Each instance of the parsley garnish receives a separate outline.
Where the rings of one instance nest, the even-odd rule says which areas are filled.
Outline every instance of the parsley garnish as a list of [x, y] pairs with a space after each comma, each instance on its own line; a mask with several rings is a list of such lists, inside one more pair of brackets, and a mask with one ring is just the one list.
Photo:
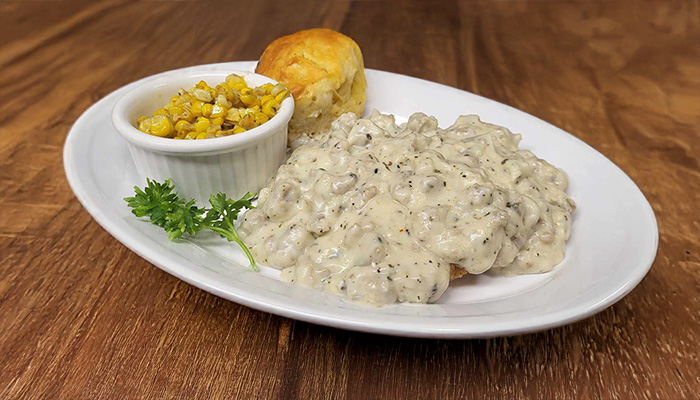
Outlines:
[[174, 191], [174, 186], [169, 179], [162, 183], [147, 179], [147, 185], [143, 190], [134, 186], [135, 196], [124, 198], [134, 215], [138, 217], [149, 217], [152, 223], [162, 228], [167, 232], [171, 240], [176, 240], [186, 233], [193, 236], [203, 229], [214, 231], [229, 241], [236, 242], [241, 248], [249, 259], [251, 268], [257, 272], [256, 263], [250, 251], [239, 237], [233, 223], [242, 209], [250, 209], [254, 208], [251, 201], [255, 199], [255, 193], [247, 193], [239, 199], [234, 201], [221, 192], [215, 195], [211, 195], [209, 200], [211, 208], [200, 208], [195, 205], [195, 199], [187, 202]]

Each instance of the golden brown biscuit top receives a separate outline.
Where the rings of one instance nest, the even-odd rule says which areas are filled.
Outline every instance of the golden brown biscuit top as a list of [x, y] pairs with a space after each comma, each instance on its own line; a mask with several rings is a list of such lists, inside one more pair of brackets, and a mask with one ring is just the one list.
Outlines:
[[276, 39], [265, 50], [261, 57], [256, 69], [256, 73], [269, 76], [288, 85], [291, 92], [295, 98], [301, 95], [307, 86], [312, 86], [320, 79], [329, 79], [341, 81], [347, 75], [345, 69], [350, 67], [346, 62], [349, 54], [355, 57], [354, 62], [362, 62], [360, 47], [350, 38], [338, 32], [328, 29], [319, 28], [302, 31]]

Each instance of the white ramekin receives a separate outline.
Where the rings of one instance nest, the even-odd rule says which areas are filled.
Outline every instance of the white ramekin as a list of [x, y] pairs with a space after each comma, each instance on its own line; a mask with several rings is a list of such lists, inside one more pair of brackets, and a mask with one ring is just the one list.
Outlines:
[[112, 121], [116, 129], [126, 141], [137, 170], [142, 177], [162, 181], [171, 178], [179, 194], [187, 199], [194, 198], [202, 205], [207, 204], [210, 195], [222, 191], [232, 198], [238, 198], [247, 192], [257, 192], [285, 161], [288, 123], [293, 114], [294, 102], [290, 96], [283, 101], [277, 114], [263, 125], [236, 135], [202, 140], [178, 140], [153, 136], [143, 133], [135, 127], [137, 118], [150, 115], [158, 109], [163, 107], [179, 89], [192, 87], [202, 79], [212, 86], [224, 81], [227, 75], [234, 73], [241, 75], [251, 87], [267, 83], [278, 83], [271, 78], [248, 72], [222, 70], [216, 66], [203, 66], [200, 68], [190, 68], [163, 73], [150, 78], [118, 100], [112, 112]]

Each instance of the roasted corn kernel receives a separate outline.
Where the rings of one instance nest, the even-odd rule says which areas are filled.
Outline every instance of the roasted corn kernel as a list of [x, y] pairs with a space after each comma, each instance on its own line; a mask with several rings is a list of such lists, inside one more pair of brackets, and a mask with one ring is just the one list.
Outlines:
[[206, 117], [210, 117], [212, 112], [213, 106], [213, 105], [209, 103], [206, 103], [202, 105], [202, 116]]
[[260, 104], [264, 106], [268, 101], [276, 99], [275, 98], [275, 97], [271, 95], [265, 95], [260, 98]]
[[210, 120], [204, 117], [200, 117], [195, 121], [194, 125], [195, 131], [200, 132], [206, 132], [206, 131], [211, 124]]
[[277, 112], [279, 110], [280, 104], [277, 100], [271, 100], [266, 103], [262, 108], [262, 112], [270, 118], [272, 118]]
[[200, 101], [205, 102], [211, 102], [212, 100], [212, 95], [210, 91], [208, 90], [195, 87], [195, 88], [190, 89], [190, 94], [195, 98]]
[[289, 95], [289, 91], [287, 90], [283, 90], [276, 95], [275, 98], [276, 101], [281, 104], [282, 101]]
[[240, 126], [246, 129], [247, 130], [251, 129], [257, 126], [256, 122], [255, 124], [255, 119], [253, 115], [249, 113], [242, 117], [238, 124]]
[[173, 129], [172, 122], [167, 115], [157, 114], [151, 118], [151, 124], [150, 128], [149, 133], [155, 136], [164, 137], [168, 136], [172, 133]]
[[286, 86], [280, 83], [279, 83], [275, 85], [269, 91], [271, 95], [276, 96], [281, 92], [284, 90], [287, 90]]
[[243, 132], [264, 124], [277, 113], [283, 100], [290, 94], [284, 84], [265, 84], [254, 88], [249, 87], [242, 76], [231, 74], [222, 82], [213, 87], [202, 80], [188, 90], [182, 89], [175, 95], [170, 98], [169, 102], [150, 117], [143, 116], [136, 121], [136, 125], [142, 132], [161, 137], [190, 140], [220, 137]]
[[210, 116], [212, 119], [217, 118], [222, 118], [226, 115], [228, 111], [226, 107], [218, 103], [217, 103], [212, 106], [212, 108], [210, 112]]
[[256, 105], [257, 103], [258, 105], [258, 98], [256, 94], [249, 88], [244, 88], [240, 93], [240, 99], [243, 104], [247, 107], [251, 107]]
[[191, 103], [191, 107], [190, 112], [196, 117], [200, 117], [203, 115], [202, 112], [203, 103], [199, 101], [194, 101]]
[[268, 121], [269, 119], [269, 117], [263, 113], [261, 112], [256, 112], [254, 116], [254, 120], [257, 126], [259, 126]]
[[247, 87], [247, 85], [243, 77], [240, 76], [235, 74], [230, 74], [232, 75], [227, 76], [225, 80], [226, 84], [232, 89], [238, 91], [242, 89]]
[[181, 133], [187, 133], [187, 132], [192, 130], [194, 128], [193, 127], [190, 123], [185, 120], [179, 120], [175, 125], [175, 129], [178, 134]]
[[138, 123], [138, 129], [143, 132], [146, 133], [150, 133], [151, 122], [151, 118], [145, 117], [140, 117]]

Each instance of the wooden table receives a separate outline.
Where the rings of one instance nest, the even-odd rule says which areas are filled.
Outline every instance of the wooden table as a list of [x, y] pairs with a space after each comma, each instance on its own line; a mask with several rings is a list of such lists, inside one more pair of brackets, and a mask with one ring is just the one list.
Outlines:
[[[311, 2], [269, 1], [243, 3], [67, 1], [0, 1], [0, 309], [0, 399], [252, 398], [385, 398], [679, 399], [700, 397], [700, 27], [700, 2], [685, 2]], [[537, 334], [489, 340], [443, 341], [392, 338], [320, 327], [254, 311], [196, 289], [154, 267], [124, 247], [100, 227], [74, 198], [63, 172], [61, 151], [68, 128], [88, 106], [112, 91], [136, 79], [169, 69], [214, 62], [257, 59], [267, 43], [280, 35], [315, 26], [333, 27], [353, 37], [362, 47], [367, 67], [410, 75], [468, 90], [524, 110], [576, 135], [618, 164], [642, 188], [659, 221], [660, 244], [655, 264], [641, 284], [618, 304], [583, 322]]]

